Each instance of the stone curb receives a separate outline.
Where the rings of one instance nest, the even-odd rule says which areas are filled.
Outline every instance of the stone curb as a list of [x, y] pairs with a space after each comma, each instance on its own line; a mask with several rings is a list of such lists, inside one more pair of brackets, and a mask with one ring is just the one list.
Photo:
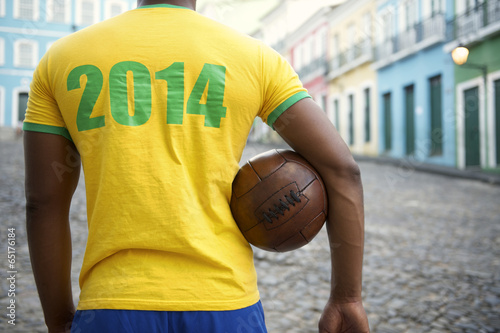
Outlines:
[[401, 159], [386, 157], [376, 157], [370, 156], [354, 155], [355, 160], [358, 162], [370, 162], [380, 164], [387, 164], [407, 169], [411, 169], [423, 172], [432, 173], [445, 176], [457, 178], [481, 181], [487, 183], [494, 185], [500, 185], [500, 173], [491, 173], [479, 170], [461, 170], [451, 167], [430, 164], [408, 159]]

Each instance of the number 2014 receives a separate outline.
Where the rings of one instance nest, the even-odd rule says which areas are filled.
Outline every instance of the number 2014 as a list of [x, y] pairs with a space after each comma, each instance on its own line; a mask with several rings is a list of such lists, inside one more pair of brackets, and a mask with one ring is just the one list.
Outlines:
[[[151, 76], [147, 67], [141, 63], [132, 61], [125, 61], [115, 64], [111, 69], [109, 75], [109, 91], [111, 115], [115, 121], [122, 125], [133, 126], [138, 126], [147, 122], [151, 116], [152, 102]], [[223, 105], [225, 86], [225, 78], [226, 68], [220, 65], [204, 64], [186, 104], [186, 114], [204, 115], [205, 119], [204, 126], [209, 127], [219, 128], [221, 119], [226, 116], [226, 109]], [[73, 69], [70, 73], [67, 80], [67, 91], [80, 89], [80, 79], [82, 75], [86, 75], [87, 81], [78, 108], [76, 120], [78, 131], [84, 131], [105, 126], [105, 115], [91, 117], [96, 102], [102, 90], [103, 84], [103, 76], [101, 70], [93, 65], [83, 65]], [[184, 111], [184, 62], [175, 62], [168, 67], [155, 73], [155, 80], [163, 80], [167, 82], [167, 93], [166, 124], [182, 124]], [[130, 116], [128, 99], [127, 78], [127, 72], [133, 73], [134, 114]], [[200, 103], [207, 86], [206, 104]]]

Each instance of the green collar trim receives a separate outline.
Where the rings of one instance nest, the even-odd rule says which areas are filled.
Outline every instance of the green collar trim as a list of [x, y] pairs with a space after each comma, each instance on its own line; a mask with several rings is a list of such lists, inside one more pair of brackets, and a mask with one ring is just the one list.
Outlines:
[[183, 6], [180, 6], [168, 4], [155, 4], [153, 5], [146, 5], [136, 8], [137, 9], [141, 9], [158, 8], [168, 8], [185, 9], [191, 9]]

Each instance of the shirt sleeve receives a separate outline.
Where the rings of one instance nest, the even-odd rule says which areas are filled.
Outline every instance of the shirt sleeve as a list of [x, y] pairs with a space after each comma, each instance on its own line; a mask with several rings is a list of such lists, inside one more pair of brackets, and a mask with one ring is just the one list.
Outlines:
[[298, 76], [286, 59], [274, 50], [269, 47], [262, 45], [262, 62], [263, 100], [262, 108], [259, 117], [271, 127], [280, 115], [284, 113], [287, 109], [300, 100], [306, 98], [311, 98], [307, 91], [303, 86]]
[[48, 52], [42, 59], [35, 70], [31, 84], [30, 89], [26, 115], [23, 126], [23, 130], [47, 133], [61, 135], [70, 140], [72, 140], [50, 86], [50, 82], [48, 72]]

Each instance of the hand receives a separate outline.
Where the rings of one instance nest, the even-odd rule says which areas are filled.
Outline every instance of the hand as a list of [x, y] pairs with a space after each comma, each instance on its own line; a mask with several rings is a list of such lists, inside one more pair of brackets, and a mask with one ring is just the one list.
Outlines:
[[361, 301], [358, 301], [346, 303], [342, 303], [329, 300], [324, 310], [319, 322], [319, 333], [369, 333], [370, 331], [367, 317]]

